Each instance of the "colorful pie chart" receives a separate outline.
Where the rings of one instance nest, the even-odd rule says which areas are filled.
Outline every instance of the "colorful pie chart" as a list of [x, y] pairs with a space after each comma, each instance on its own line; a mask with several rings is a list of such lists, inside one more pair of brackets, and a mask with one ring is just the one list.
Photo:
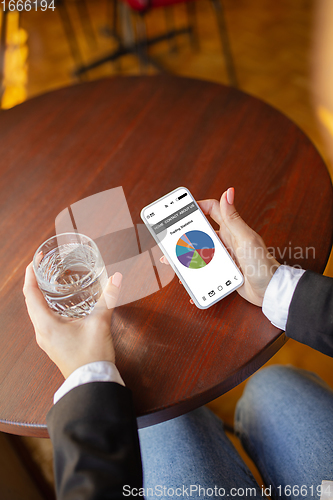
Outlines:
[[214, 242], [210, 236], [204, 232], [196, 230], [188, 232], [181, 236], [176, 245], [176, 255], [181, 264], [188, 268], [197, 269], [204, 267], [212, 260], [215, 250]]

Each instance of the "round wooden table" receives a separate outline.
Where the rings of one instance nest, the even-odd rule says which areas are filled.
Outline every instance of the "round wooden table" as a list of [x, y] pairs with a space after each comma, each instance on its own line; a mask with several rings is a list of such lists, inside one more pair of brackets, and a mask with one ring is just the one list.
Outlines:
[[[1, 283], [0, 318], [0, 431], [42, 437], [48, 437], [45, 418], [52, 404], [53, 394], [63, 381], [62, 375], [35, 343], [34, 331], [26, 310], [22, 289], [25, 269], [39, 244], [55, 233], [55, 219], [64, 209], [87, 197], [122, 185], [134, 226], [139, 226], [142, 207], [179, 186], [187, 186], [197, 199], [218, 198], [227, 187], [235, 186], [237, 208], [248, 224], [261, 234], [268, 247], [273, 247], [279, 261], [322, 272], [330, 252], [333, 219], [332, 186], [323, 161], [304, 133], [281, 113], [257, 99], [232, 88], [202, 81], [166, 76], [122, 77], [91, 82], [55, 91], [30, 100], [0, 115]], [[190, 304], [188, 295], [175, 277], [170, 283], [155, 293], [115, 309], [112, 324], [118, 367], [127, 386], [132, 389], [140, 427], [150, 425], [179, 415], [208, 402], [234, 387], [265, 363], [286, 341], [285, 335], [268, 321], [259, 308], [248, 303], [235, 293], [207, 310], [200, 310]]]

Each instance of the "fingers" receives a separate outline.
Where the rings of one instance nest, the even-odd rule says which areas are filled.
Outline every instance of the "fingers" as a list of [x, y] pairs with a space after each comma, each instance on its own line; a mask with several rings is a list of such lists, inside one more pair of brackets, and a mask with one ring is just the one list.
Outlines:
[[233, 205], [234, 203], [235, 191], [233, 187], [230, 188], [229, 187], [226, 193], [227, 199], [227, 201], [229, 205]]
[[217, 200], [213, 199], [206, 199], [208, 200], [198, 201], [198, 204], [201, 209], [205, 215], [209, 215], [217, 224], [221, 225], [222, 221], [221, 211], [220, 208], [220, 204]]
[[32, 261], [26, 269], [24, 285], [23, 290], [25, 297], [29, 315], [34, 324], [38, 317], [42, 320], [44, 319], [48, 319], [53, 315], [51, 310], [50, 310], [44, 297], [38, 286], [37, 282], [33, 268]]
[[114, 309], [117, 303], [120, 292], [120, 289], [123, 277], [121, 273], [117, 272], [109, 279], [106, 289], [104, 293], [105, 298], [108, 309]]
[[159, 258], [161, 259], [159, 259], [162, 264], [170, 265], [166, 257], [163, 255], [163, 256]]
[[122, 279], [122, 274], [117, 271], [114, 275], [109, 278], [106, 286], [103, 292], [94, 309], [93, 313], [95, 314], [105, 315], [111, 318], [112, 311], [116, 306], [120, 292], [121, 285]]
[[238, 239], [240, 238], [243, 239], [253, 234], [251, 229], [243, 220], [240, 216], [235, 207], [234, 202], [234, 188], [230, 188], [224, 192], [220, 200], [220, 210], [223, 222], [233, 236]]
[[30, 295], [31, 289], [38, 289], [37, 281], [35, 275], [32, 262], [26, 268], [24, 284], [23, 288], [23, 292], [26, 298]]

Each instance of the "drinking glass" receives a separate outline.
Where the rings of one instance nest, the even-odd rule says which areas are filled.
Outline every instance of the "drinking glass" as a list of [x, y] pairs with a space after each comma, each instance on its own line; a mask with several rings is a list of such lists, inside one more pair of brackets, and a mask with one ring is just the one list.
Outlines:
[[81, 318], [91, 313], [107, 282], [107, 274], [104, 262], [96, 244], [91, 238], [79, 233], [63, 233], [50, 238], [37, 249], [33, 259], [33, 266], [38, 285], [51, 309], [63, 316], [74, 318]]

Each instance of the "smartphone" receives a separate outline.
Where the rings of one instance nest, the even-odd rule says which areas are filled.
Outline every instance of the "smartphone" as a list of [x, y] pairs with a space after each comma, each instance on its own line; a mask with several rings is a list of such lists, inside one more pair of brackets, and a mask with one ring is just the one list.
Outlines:
[[233, 292], [243, 284], [243, 276], [188, 189], [184, 187], [179, 187], [142, 209], [140, 216], [187, 291], [196, 306], [201, 309], [206, 309]]

